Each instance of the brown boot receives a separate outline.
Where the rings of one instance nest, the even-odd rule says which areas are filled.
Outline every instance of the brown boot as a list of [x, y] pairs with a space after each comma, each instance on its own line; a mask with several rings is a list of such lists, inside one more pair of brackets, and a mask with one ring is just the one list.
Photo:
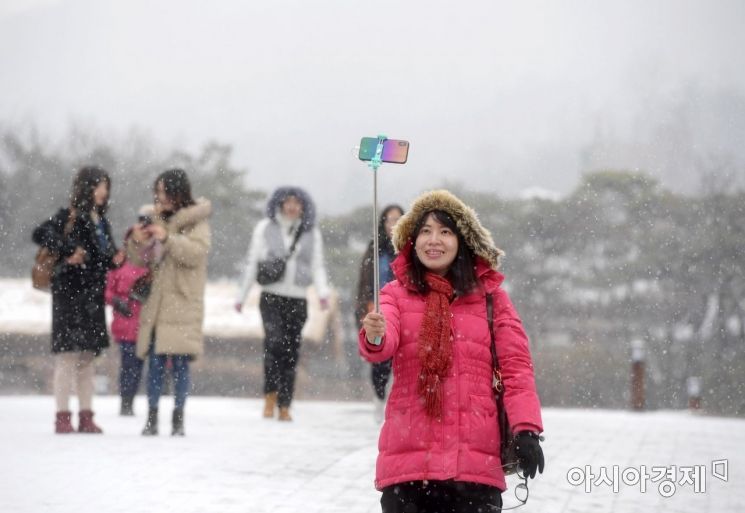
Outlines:
[[55, 434], [63, 434], [72, 433], [75, 431], [71, 423], [71, 411], [61, 411], [56, 413], [55, 428]]
[[278, 392], [271, 392], [266, 394], [263, 415], [264, 418], [271, 418], [274, 416], [274, 412], [277, 402]]
[[279, 408], [279, 413], [278, 420], [281, 421], [292, 421], [292, 418], [289, 412], [289, 407], [284, 406]]
[[94, 423], [93, 419], [94, 413], [90, 410], [81, 410], [79, 413], [79, 421], [78, 432], [83, 433], [99, 434], [103, 432], [101, 428]]

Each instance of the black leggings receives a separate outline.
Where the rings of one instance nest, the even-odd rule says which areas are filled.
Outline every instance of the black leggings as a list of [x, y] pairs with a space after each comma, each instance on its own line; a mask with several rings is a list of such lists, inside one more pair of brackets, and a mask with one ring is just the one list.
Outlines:
[[445, 481], [429, 481], [425, 484], [421, 481], [401, 483], [384, 488], [381, 499], [382, 513], [495, 513], [501, 511], [502, 503], [501, 492], [498, 488], [482, 484], [447, 480]]
[[307, 301], [304, 299], [287, 297], [268, 293], [262, 293], [260, 299], [260, 310], [265, 331], [264, 352], [264, 393], [278, 392], [278, 407], [289, 407], [293, 396], [299, 348], [301, 340], [301, 332], [307, 317]]

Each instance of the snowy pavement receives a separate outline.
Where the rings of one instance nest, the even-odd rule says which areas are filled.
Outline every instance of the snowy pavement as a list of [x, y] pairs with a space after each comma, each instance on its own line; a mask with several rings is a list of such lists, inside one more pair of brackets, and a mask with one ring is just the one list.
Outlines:
[[[12, 513], [92, 513], [313, 512], [366, 513], [379, 511], [379, 495], [372, 485], [378, 429], [372, 419], [371, 403], [296, 401], [293, 406], [294, 422], [284, 423], [260, 418], [261, 402], [254, 399], [191, 397], [186, 409], [186, 438], [169, 437], [171, 398], [162, 400], [161, 437], [145, 438], [138, 434], [144, 422], [145, 398], [137, 397], [135, 418], [119, 418], [117, 397], [95, 397], [96, 419], [105, 430], [105, 435], [52, 435], [53, 399], [47, 396], [0, 396], [0, 511]], [[619, 411], [545, 409], [545, 434], [546, 472], [530, 484], [530, 499], [519, 513], [630, 512], [745, 512], [745, 420], [694, 416], [684, 412], [631, 413]], [[596, 484], [588, 494], [580, 477], [587, 470], [600, 475], [604, 468], [612, 481], [614, 465], [619, 473], [617, 494], [611, 484]], [[684, 467], [693, 467], [692, 478], [701, 469], [706, 480], [703, 491], [695, 493], [693, 484], [677, 484], [687, 475]], [[644, 465], [650, 474], [644, 493], [629, 483]], [[670, 483], [653, 482], [666, 468], [675, 476], [674, 494]], [[712, 475], [724, 473], [724, 462], [713, 468], [712, 461], [727, 460], [727, 482]], [[516, 504], [512, 489], [504, 495], [505, 507]], [[514, 476], [508, 480], [510, 487], [516, 483]]]

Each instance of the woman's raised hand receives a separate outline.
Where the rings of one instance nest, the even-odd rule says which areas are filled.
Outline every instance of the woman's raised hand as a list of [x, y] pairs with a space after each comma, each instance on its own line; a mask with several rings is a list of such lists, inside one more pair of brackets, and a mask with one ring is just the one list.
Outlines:
[[126, 253], [123, 249], [119, 249], [115, 254], [112, 259], [113, 264], [117, 267], [119, 267], [123, 264], [126, 259]]
[[377, 337], [383, 337], [385, 334], [385, 318], [381, 313], [371, 312], [364, 317], [362, 322], [368, 342], [373, 343]]
[[144, 229], [149, 235], [153, 237], [157, 240], [162, 242], [166, 240], [168, 236], [168, 231], [164, 226], [157, 224], [152, 224], [144, 228]]
[[79, 246], [77, 246], [73, 254], [66, 258], [66, 263], [69, 265], [80, 265], [85, 262], [86, 250]]

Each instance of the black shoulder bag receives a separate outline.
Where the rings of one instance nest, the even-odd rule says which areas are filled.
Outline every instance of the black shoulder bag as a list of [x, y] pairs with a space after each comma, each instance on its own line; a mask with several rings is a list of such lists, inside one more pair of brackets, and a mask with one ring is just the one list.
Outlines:
[[505, 475], [511, 475], [518, 471], [518, 458], [515, 450], [516, 446], [514, 436], [510, 427], [503, 401], [504, 389], [496, 348], [495, 336], [493, 326], [494, 315], [493, 298], [493, 294], [486, 294], [487, 317], [491, 339], [491, 350], [493, 373], [493, 381], [492, 386], [494, 390], [497, 407], [498, 422], [501, 435], [500, 446], [500, 454], [503, 471]]
[[302, 233], [302, 227], [299, 227], [287, 255], [280, 257], [271, 258], [259, 261], [258, 264], [256, 280], [260, 285], [267, 285], [281, 280], [285, 272], [287, 260], [291, 257], [294, 252], [299, 239]]

